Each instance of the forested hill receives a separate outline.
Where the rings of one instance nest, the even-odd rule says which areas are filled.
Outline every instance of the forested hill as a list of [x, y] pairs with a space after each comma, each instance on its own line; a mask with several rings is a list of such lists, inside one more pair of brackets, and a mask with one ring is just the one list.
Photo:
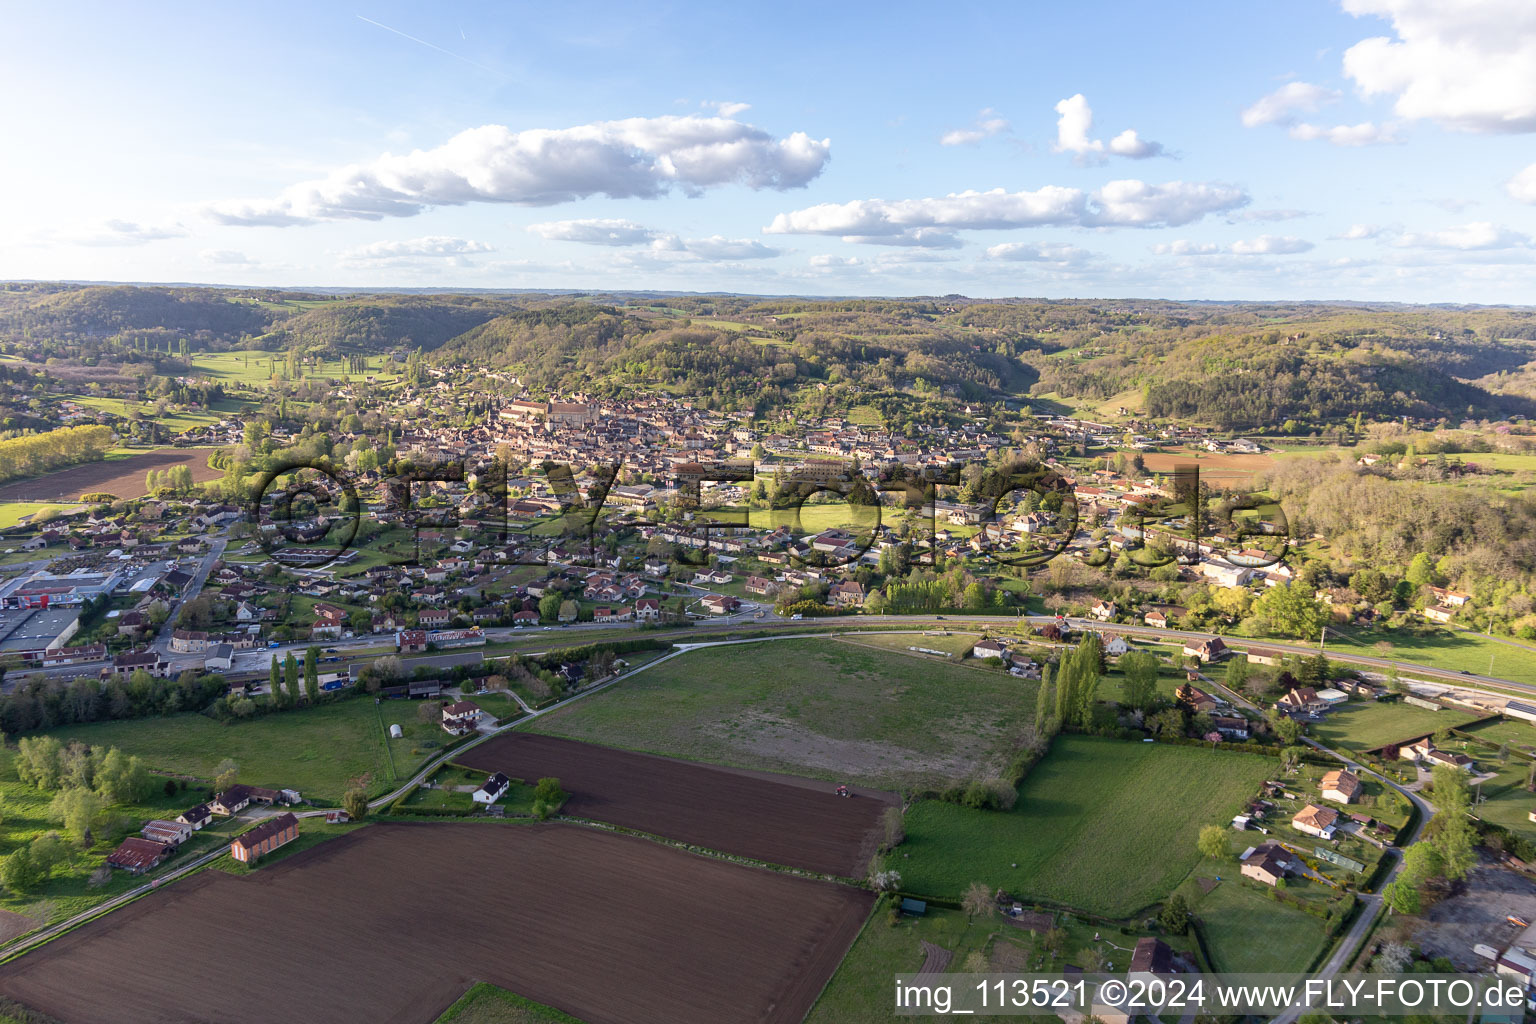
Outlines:
[[1372, 418], [1499, 418], [1536, 412], [1536, 310], [1266, 303], [925, 299], [764, 299], [736, 296], [412, 294], [330, 295], [291, 290], [0, 284], [0, 351], [30, 359], [108, 368], [113, 361], [173, 357], [206, 350], [253, 349], [327, 357], [358, 353], [404, 358], [419, 351], [432, 364], [507, 369], [533, 388], [613, 393], [660, 387], [723, 408], [797, 407], [809, 414], [866, 405], [892, 423], [975, 402], [1047, 405], [1041, 395], [1082, 408], [1103, 405], [1236, 430], [1325, 425], [1359, 414]]

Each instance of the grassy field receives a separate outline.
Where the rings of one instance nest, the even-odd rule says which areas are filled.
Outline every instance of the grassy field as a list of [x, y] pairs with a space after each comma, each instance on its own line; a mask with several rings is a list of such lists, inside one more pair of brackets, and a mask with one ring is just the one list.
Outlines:
[[19, 526], [22, 517], [33, 516], [42, 511], [64, 512], [79, 506], [58, 503], [16, 501], [0, 503], [0, 529], [7, 529]]
[[907, 814], [907, 840], [887, 862], [901, 872], [905, 890], [957, 899], [970, 883], [980, 881], [1028, 899], [1039, 898], [1119, 918], [1163, 899], [1179, 885], [1199, 858], [1194, 841], [1201, 825], [1226, 822], [1274, 769], [1272, 759], [1200, 748], [1062, 736], [1021, 785], [1018, 803], [1011, 812], [980, 811], [935, 801], [918, 802]]
[[[1042, 950], [1038, 936], [1004, 924], [995, 914], [971, 919], [959, 912], [930, 907], [924, 917], [902, 917], [892, 925], [886, 911], [879, 905], [806, 1019], [806, 1024], [883, 1024], [900, 1019], [892, 1013], [892, 978], [913, 973], [925, 962], [920, 943], [926, 941], [953, 953], [947, 972], [970, 972], [973, 968], [1002, 973], [1059, 971], [1064, 965], [1089, 966], [1089, 951], [1096, 951], [1122, 971], [1128, 963], [1130, 951], [1141, 932], [1125, 933], [1080, 921], [1068, 914], [1057, 915], [1056, 926], [1065, 933], [1061, 956], [1052, 959]], [[1193, 937], [1161, 936], [1174, 949], [1189, 951]], [[1019, 1021], [1017, 1016], [972, 1016], [965, 1019], [983, 1022]]]
[[[1443, 629], [1437, 629], [1421, 636], [1393, 632], [1381, 633], [1369, 632], [1353, 634], [1367, 645], [1383, 638], [1393, 645], [1385, 657], [1453, 671], [1463, 670], [1536, 685], [1536, 650], [1496, 640], [1475, 632]], [[1335, 649], [1342, 653], [1375, 654], [1354, 644], [1335, 645]], [[1403, 674], [1411, 677], [1411, 669]]]
[[984, 668], [830, 639], [801, 639], [717, 647], [686, 653], [649, 669], [603, 693], [534, 722], [533, 731], [696, 760], [888, 787], [926, 787], [997, 770], [1013, 739], [1031, 718], [1036, 685]]
[[[273, 376], [284, 371], [286, 363], [286, 353], [260, 350], [237, 350], [226, 352], [207, 352], [194, 354], [192, 362], [194, 369], [210, 379], [235, 382], [259, 387], [267, 385]], [[326, 360], [314, 365], [306, 365], [301, 369], [306, 378], [362, 379], [363, 374], [345, 374], [342, 360]], [[380, 375], [387, 360], [382, 356], [368, 356], [368, 375]], [[383, 381], [395, 380], [393, 375], [379, 377]]]
[[1433, 711], [1399, 702], [1353, 701], [1329, 712], [1325, 721], [1308, 725], [1308, 733], [1327, 746], [1342, 746], [1361, 751], [1414, 738], [1443, 729], [1457, 727], [1476, 720], [1475, 714], [1452, 710]]
[[434, 1024], [583, 1024], [577, 1018], [542, 1004], [535, 1003], [511, 992], [486, 983], [477, 983], [439, 1017]]
[[[267, 868], [316, 845], [366, 826], [368, 822], [329, 823], [320, 818], [306, 818], [301, 820], [299, 836], [277, 850], [262, 856], [256, 862], [249, 864], [237, 861], [230, 856], [213, 862], [212, 868], [232, 875], [248, 875]], [[237, 831], [245, 831], [251, 823], [247, 822]]]
[[[1508, 718], [1491, 718], [1471, 726], [1465, 727], [1465, 731], [1478, 738], [1496, 744], [1508, 744], [1511, 749], [1536, 752], [1536, 726], [1523, 720]], [[1479, 751], [1485, 759], [1488, 753], [1483, 750]]]
[[[152, 769], [209, 781], [224, 758], [231, 758], [240, 766], [240, 780], [253, 785], [299, 789], [307, 799], [336, 804], [350, 784], [361, 782], [372, 797], [388, 791], [441, 749], [448, 737], [436, 724], [420, 722], [416, 705], [393, 701], [377, 707], [371, 699], [357, 698], [223, 725], [200, 714], [73, 725], [52, 731], [65, 743], [76, 739], [91, 745], [115, 746], [142, 757]], [[406, 735], [400, 740], [386, 741], [387, 724], [400, 724]]]
[[201, 831], [158, 871], [136, 878], [123, 872], [112, 872], [102, 885], [90, 885], [90, 877], [124, 836], [135, 833], [146, 819], [173, 817], [205, 797], [203, 792], [194, 788], [168, 795], [159, 787], [141, 804], [110, 808], [97, 828], [91, 846], [84, 849], [55, 822], [49, 820], [48, 809], [54, 794], [19, 782], [14, 766], [15, 751], [0, 747], [0, 803], [4, 825], [0, 830], [0, 855], [8, 855], [47, 832], [60, 832], [70, 845], [70, 862], [55, 869], [50, 879], [26, 891], [0, 890], [0, 937], [14, 937], [46, 923], [74, 915], [177, 867], [225, 842], [237, 828], [230, 821], [219, 821]]
[[1205, 937], [1217, 970], [1230, 973], [1304, 971], [1327, 938], [1323, 922], [1300, 909], [1279, 903], [1258, 891], [1239, 884], [1236, 863], [1223, 866], [1229, 874], [1212, 890], [1193, 901], [1194, 914]]

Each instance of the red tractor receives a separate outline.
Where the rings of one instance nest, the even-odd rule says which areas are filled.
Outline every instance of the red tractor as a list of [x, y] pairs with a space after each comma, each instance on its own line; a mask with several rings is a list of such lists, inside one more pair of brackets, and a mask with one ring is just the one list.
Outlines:
[[852, 797], [852, 793], [847, 785], [839, 785], [836, 789], [836, 794], [841, 797]]

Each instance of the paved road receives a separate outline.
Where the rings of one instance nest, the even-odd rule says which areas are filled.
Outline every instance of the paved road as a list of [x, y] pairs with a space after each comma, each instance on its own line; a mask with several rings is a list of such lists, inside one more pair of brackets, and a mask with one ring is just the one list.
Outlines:
[[[1344, 970], [1351, 962], [1385, 906], [1379, 887], [1376, 894], [1357, 894], [1361, 907], [1350, 929], [1338, 942], [1329, 958], [1316, 973], [1317, 978], [1331, 978]], [[1385, 855], [1393, 857], [1395, 861], [1382, 881], [1382, 887], [1396, 878], [1403, 865], [1402, 850], [1418, 841], [1436, 809], [1418, 793], [1405, 788], [1386, 776], [1358, 764], [1348, 757], [1304, 737], [1303, 742], [1343, 763], [1354, 772], [1373, 776], [1410, 800], [1419, 811], [1418, 822], [1402, 848], [1390, 847]], [[1303, 1002], [1275, 1018], [1273, 1024], [1293, 1024], [1309, 1006]]]
[[[221, 557], [227, 545], [227, 539], [223, 537], [211, 538], [208, 552], [204, 555], [194, 572], [193, 577], [181, 594], [162, 628], [150, 647], [170, 655], [170, 643], [177, 612], [187, 603], [199, 596], [215, 564]], [[196, 661], [196, 667], [201, 668], [203, 660], [200, 655], [183, 661]]]
[[[762, 638], [678, 643], [675, 649], [652, 661], [622, 673], [605, 682], [582, 691], [544, 709], [533, 710], [519, 697], [512, 695], [527, 714], [433, 758], [396, 789], [368, 802], [371, 809], [384, 807], [429, 778], [444, 765], [468, 750], [530, 721], [614, 686], [642, 672], [696, 649], [826, 636], [827, 632], [801, 630]], [[6, 947], [0, 947], [0, 956], [10, 958], [126, 903], [225, 855], [228, 849], [221, 847], [151, 882]], [[1318, 974], [1322, 977], [1332, 977], [1346, 967], [1384, 905], [1379, 894], [1361, 894], [1362, 907], [1355, 921]], [[1412, 801], [1421, 814], [1408, 843], [1417, 842], [1435, 809], [1417, 793], [1408, 791], [1394, 781], [1360, 765], [1343, 754], [1304, 738], [1306, 743], [1344, 763], [1349, 769], [1374, 776]], [[1252, 703], [1215, 680], [1202, 676], [1205, 681], [1228, 694], [1237, 704], [1256, 709]], [[1306, 1007], [1297, 1007], [1275, 1019], [1278, 1024], [1293, 1024]], [[1387, 853], [1396, 859], [1385, 880], [1391, 881], [1403, 866], [1400, 852], [1394, 848]], [[303, 819], [325, 815], [325, 808], [294, 812]], [[910, 625], [910, 617], [893, 617], [898, 624]], [[273, 809], [258, 814], [254, 820], [280, 811]], [[910, 632], [906, 629], [894, 629], [890, 632]]]

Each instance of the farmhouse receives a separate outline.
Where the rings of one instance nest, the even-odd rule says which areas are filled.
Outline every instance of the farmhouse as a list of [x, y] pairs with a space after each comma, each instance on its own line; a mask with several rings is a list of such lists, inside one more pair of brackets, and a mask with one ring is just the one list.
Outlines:
[[210, 823], [213, 818], [213, 812], [208, 804], [200, 804], [178, 815], [176, 821], [189, 826], [194, 830], [199, 830]]
[[1290, 712], [1303, 712], [1322, 705], [1315, 690], [1311, 687], [1295, 687], [1277, 701], [1277, 706], [1280, 710]]
[[1104, 634], [1102, 652], [1108, 657], [1117, 658], [1129, 652], [1130, 646], [1127, 640], [1119, 634]]
[[191, 826], [180, 821], [150, 820], [142, 826], [141, 833], [145, 838], [168, 846], [177, 847], [190, 838], [193, 830]]
[[1128, 976], [1134, 978], [1140, 977], [1167, 976], [1175, 973], [1171, 948], [1160, 940], [1152, 937], [1147, 937], [1138, 940], [1132, 954]]
[[[147, 650], [140, 652], [128, 652], [115, 656], [110, 670], [111, 674], [125, 678], [140, 670], [147, 671], [152, 677], [162, 677], [169, 674], [169, 661], [157, 650]], [[103, 669], [103, 674], [107, 673], [108, 669]]]
[[127, 871], [131, 874], [137, 875], [156, 867], [171, 854], [173, 848], [167, 844], [144, 838], [129, 837], [124, 839], [117, 849], [107, 857], [106, 862], [110, 867]]
[[841, 607], [862, 607], [865, 599], [865, 593], [863, 585], [855, 581], [850, 580], [837, 583], [830, 588], [829, 596], [834, 606]]
[[1212, 715], [1212, 723], [1215, 730], [1228, 740], [1247, 740], [1250, 734], [1247, 720], [1241, 716], [1231, 715]]
[[1175, 691], [1175, 700], [1179, 703], [1186, 705], [1195, 713], [1209, 712], [1217, 708], [1220, 703], [1217, 699], [1204, 691], [1186, 682]]
[[1280, 665], [1284, 658], [1284, 653], [1273, 649], [1258, 647], [1248, 647], [1246, 654], [1248, 662], [1271, 667]]
[[1292, 820], [1293, 827], [1305, 833], [1324, 839], [1331, 839], [1335, 830], [1339, 815], [1337, 811], [1312, 804], [1308, 805], [1295, 815]]
[[713, 615], [724, 615], [735, 611], [739, 606], [740, 602], [736, 598], [726, 595], [708, 594], [702, 598], [700, 602], [707, 613]]
[[1209, 662], [1220, 658], [1230, 652], [1219, 636], [1206, 640], [1186, 642], [1183, 648], [1183, 654], [1188, 657], [1196, 657], [1202, 662]]
[[973, 658], [992, 658], [999, 659], [1003, 657], [1004, 649], [996, 640], [984, 639], [973, 646], [971, 653]]
[[1241, 856], [1241, 874], [1267, 885], [1273, 886], [1286, 876], [1290, 863], [1286, 851], [1276, 843], [1270, 842], [1248, 850]]
[[231, 857], [243, 863], [250, 863], [299, 837], [299, 825], [297, 817], [290, 812], [284, 812], [234, 839], [231, 843]]
[[503, 796], [509, 787], [511, 782], [506, 775], [498, 771], [490, 776], [486, 780], [472, 795], [473, 803], [488, 805], [493, 804]]
[[1320, 792], [1323, 799], [1345, 804], [1354, 803], [1358, 798], [1364, 786], [1358, 776], [1346, 770], [1333, 770], [1323, 775], [1320, 785]]
[[443, 707], [442, 716], [442, 725], [445, 730], [454, 735], [463, 735], [475, 730], [482, 709], [472, 701], [460, 701]]

